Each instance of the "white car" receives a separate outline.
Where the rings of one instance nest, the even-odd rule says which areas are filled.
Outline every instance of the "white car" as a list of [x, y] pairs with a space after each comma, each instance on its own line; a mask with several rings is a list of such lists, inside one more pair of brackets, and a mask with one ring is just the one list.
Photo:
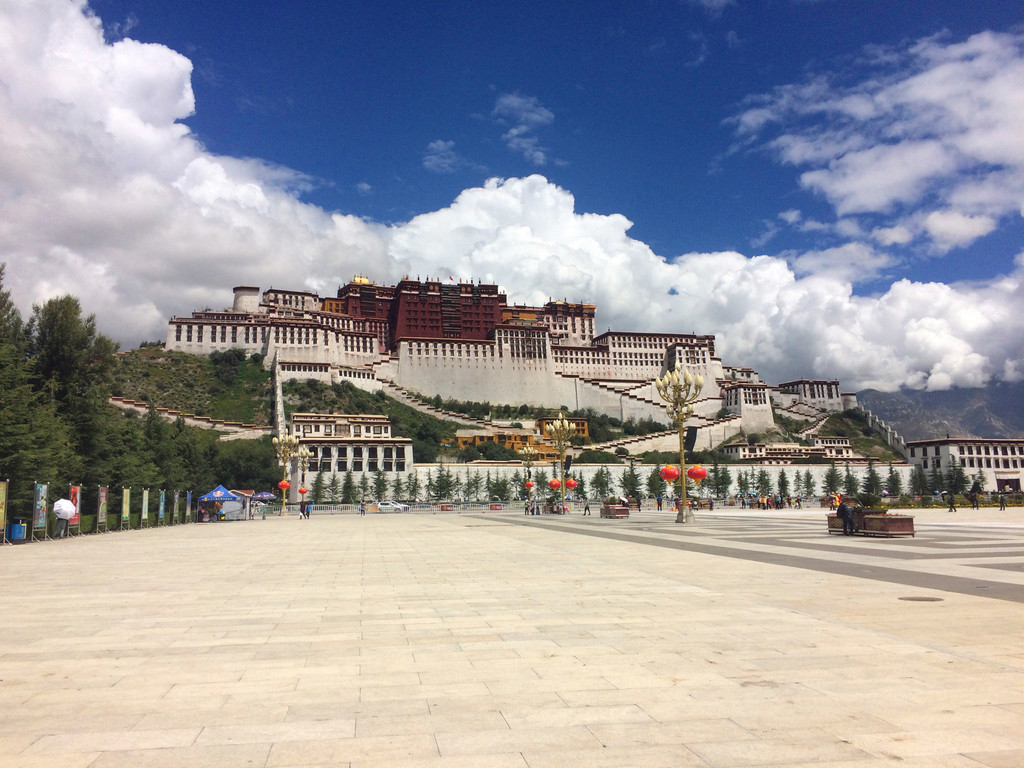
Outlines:
[[382, 513], [403, 513], [409, 511], [409, 505], [404, 504], [392, 501], [382, 501], [377, 503], [377, 512]]

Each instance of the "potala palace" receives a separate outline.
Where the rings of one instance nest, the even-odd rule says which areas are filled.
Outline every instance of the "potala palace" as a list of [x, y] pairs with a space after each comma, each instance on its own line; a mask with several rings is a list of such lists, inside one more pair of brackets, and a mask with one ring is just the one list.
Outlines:
[[551, 300], [542, 306], [511, 305], [495, 284], [405, 278], [393, 286], [380, 285], [358, 276], [329, 298], [308, 292], [236, 286], [232, 308], [219, 311], [199, 311], [169, 319], [166, 349], [201, 355], [232, 349], [261, 354], [278, 379], [316, 379], [329, 383], [347, 381], [371, 391], [384, 387], [432, 396], [503, 404], [587, 409], [622, 418], [665, 420], [664, 408], [652, 381], [678, 360], [706, 382], [689, 424], [698, 428], [697, 448], [711, 447], [741, 432], [762, 432], [774, 426], [773, 410], [804, 421], [856, 406], [856, 395], [840, 393], [838, 381], [802, 379], [769, 386], [750, 368], [724, 364], [717, 354], [714, 335], [617, 332], [595, 333], [595, 305]]

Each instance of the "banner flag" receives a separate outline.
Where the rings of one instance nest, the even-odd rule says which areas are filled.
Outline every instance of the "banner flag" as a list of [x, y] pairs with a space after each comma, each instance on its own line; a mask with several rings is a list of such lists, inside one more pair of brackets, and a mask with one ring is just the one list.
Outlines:
[[100, 487], [98, 491], [98, 500], [97, 517], [96, 532], [106, 531], [108, 523], [108, 487]]
[[7, 505], [7, 497], [8, 481], [0, 481], [0, 541], [4, 540], [6, 536], [6, 529], [7, 525], [6, 518], [7, 513], [6, 509]]
[[46, 528], [47, 499], [48, 485], [44, 483], [37, 483], [35, 487], [33, 529]]
[[158, 525], [164, 521], [165, 517], [165, 505], [166, 501], [165, 496], [165, 490], [161, 488], [159, 500], [158, 515]]
[[142, 490], [142, 513], [139, 517], [139, 528], [145, 528], [149, 523], [149, 487]]
[[184, 521], [186, 522], [190, 522], [191, 514], [192, 491], [188, 490], [186, 497], [186, 507]]
[[121, 528], [128, 527], [130, 530], [130, 504], [131, 488], [124, 488], [122, 493]]
[[75, 507], [75, 514], [68, 520], [69, 526], [80, 526], [81, 519], [80, 512], [81, 486], [71, 485], [69, 491], [69, 499]]
[[178, 518], [179, 500], [180, 494], [179, 490], [175, 490], [173, 496], [173, 504], [170, 519], [171, 524], [176, 524], [180, 522]]

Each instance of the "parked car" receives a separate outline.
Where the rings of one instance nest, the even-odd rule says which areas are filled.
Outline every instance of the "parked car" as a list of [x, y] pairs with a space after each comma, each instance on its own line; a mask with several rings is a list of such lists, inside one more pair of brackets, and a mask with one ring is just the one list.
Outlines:
[[409, 511], [409, 505], [391, 501], [382, 501], [377, 503], [377, 511], [380, 513], [401, 513]]

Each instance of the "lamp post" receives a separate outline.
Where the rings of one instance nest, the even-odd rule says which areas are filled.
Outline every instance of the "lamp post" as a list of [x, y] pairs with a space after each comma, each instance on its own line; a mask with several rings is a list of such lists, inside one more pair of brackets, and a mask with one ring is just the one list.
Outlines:
[[300, 446], [296, 452], [296, 456], [300, 471], [300, 486], [299, 490], [300, 498], [300, 511], [305, 515], [305, 496], [307, 489], [305, 486], [305, 475], [308, 464], [312, 456], [312, 452], [305, 446]]
[[283, 477], [279, 485], [282, 490], [282, 500], [281, 515], [284, 514], [287, 497], [287, 492], [290, 487], [290, 483], [288, 480], [288, 465], [291, 459], [298, 450], [298, 438], [290, 434], [286, 434], [279, 438], [275, 436], [272, 440], [279, 461], [283, 467]]
[[517, 451], [520, 456], [526, 472], [526, 481], [525, 485], [528, 493], [528, 503], [532, 501], [532, 495], [533, 483], [531, 479], [531, 467], [538, 455], [538, 451], [531, 445], [526, 445]]
[[546, 425], [546, 433], [559, 454], [559, 467], [560, 479], [558, 487], [561, 495], [561, 507], [559, 513], [565, 513], [565, 458], [566, 450], [570, 443], [570, 439], [575, 430], [574, 425], [566, 419], [563, 411], [557, 419]]
[[666, 412], [677, 426], [679, 443], [680, 467], [680, 508], [677, 513], [676, 523], [693, 522], [693, 516], [687, 505], [684, 445], [685, 423], [694, 411], [693, 403], [697, 400], [703, 387], [703, 378], [699, 375], [694, 376], [677, 361], [674, 368], [666, 372], [662, 377], [655, 379], [655, 384], [659, 395], [666, 404]]

